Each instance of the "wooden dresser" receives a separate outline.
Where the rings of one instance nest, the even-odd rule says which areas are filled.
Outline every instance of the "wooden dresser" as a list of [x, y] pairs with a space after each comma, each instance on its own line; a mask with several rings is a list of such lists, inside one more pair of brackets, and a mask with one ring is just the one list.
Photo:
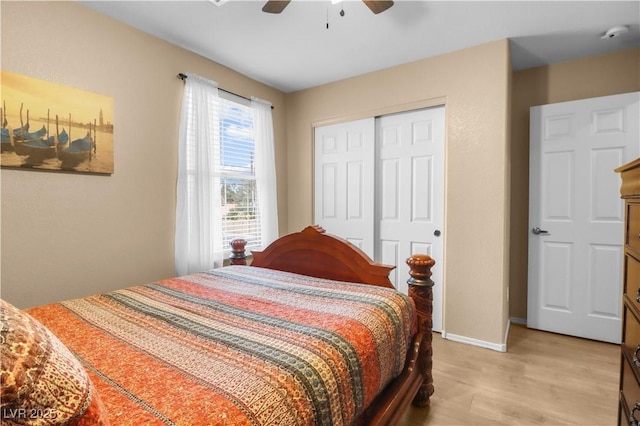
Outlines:
[[622, 197], [625, 201], [624, 272], [623, 295], [623, 310], [620, 383], [620, 402], [618, 420], [619, 425], [640, 425], [640, 158], [616, 169], [621, 176], [622, 180], [620, 191]]

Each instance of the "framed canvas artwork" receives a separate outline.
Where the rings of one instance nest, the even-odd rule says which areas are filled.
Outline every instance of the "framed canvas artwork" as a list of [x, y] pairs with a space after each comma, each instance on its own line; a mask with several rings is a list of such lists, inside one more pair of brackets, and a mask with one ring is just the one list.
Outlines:
[[108, 96], [8, 72], [3, 70], [1, 74], [0, 147], [0, 165], [5, 168], [58, 171], [101, 174], [112, 174], [114, 169], [114, 149], [113, 99]]

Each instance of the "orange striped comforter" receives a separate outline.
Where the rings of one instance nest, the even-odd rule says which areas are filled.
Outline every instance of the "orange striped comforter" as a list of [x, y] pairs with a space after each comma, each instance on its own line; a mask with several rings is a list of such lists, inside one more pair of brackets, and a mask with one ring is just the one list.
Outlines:
[[58, 336], [75, 354], [87, 369], [107, 409], [112, 425], [351, 425], [381, 389], [402, 371], [414, 323], [414, 312], [409, 298], [395, 291], [378, 287], [328, 281], [247, 266], [231, 266], [211, 271], [27, 310]]

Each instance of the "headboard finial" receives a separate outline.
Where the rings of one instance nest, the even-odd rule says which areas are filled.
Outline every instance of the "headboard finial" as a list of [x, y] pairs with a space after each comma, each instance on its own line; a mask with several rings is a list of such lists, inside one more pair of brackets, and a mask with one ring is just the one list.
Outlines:
[[229, 258], [232, 265], [246, 265], [246, 257], [245, 247], [247, 243], [247, 240], [241, 238], [237, 238], [230, 241], [231, 251]]
[[407, 281], [410, 285], [423, 286], [433, 286], [433, 282], [430, 278], [432, 274], [431, 269], [436, 263], [430, 256], [422, 254], [415, 254], [408, 258], [406, 262], [410, 269], [409, 274], [411, 278]]

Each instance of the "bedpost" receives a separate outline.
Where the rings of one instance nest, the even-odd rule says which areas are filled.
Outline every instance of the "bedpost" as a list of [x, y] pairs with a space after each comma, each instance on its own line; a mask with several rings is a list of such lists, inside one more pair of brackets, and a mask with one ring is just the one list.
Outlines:
[[245, 247], [248, 242], [244, 239], [240, 238], [236, 238], [229, 242], [231, 249], [231, 253], [229, 257], [231, 265], [247, 265]]
[[434, 393], [434, 389], [432, 373], [432, 333], [433, 321], [432, 317], [433, 309], [433, 293], [432, 288], [434, 284], [430, 277], [432, 274], [431, 269], [436, 263], [430, 256], [417, 254], [408, 258], [406, 262], [410, 269], [409, 273], [410, 277], [407, 282], [409, 286], [409, 294], [415, 302], [417, 311], [418, 323], [418, 333], [422, 333], [421, 338], [418, 367], [423, 378], [423, 381], [412, 403], [417, 406], [427, 406], [430, 402], [430, 396]]

